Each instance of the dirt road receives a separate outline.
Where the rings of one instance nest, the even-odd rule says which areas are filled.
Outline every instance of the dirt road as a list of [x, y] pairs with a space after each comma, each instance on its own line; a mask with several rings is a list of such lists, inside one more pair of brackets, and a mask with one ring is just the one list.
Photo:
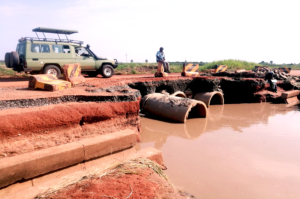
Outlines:
[[[93, 81], [98, 80], [99, 82], [104, 81], [120, 80], [124, 80], [132, 78], [139, 78], [150, 77], [154, 77], [154, 75], [152, 74], [143, 74], [141, 75], [115, 75], [112, 77], [108, 79], [106, 78], [104, 78], [100, 75], [97, 76], [99, 77], [91, 77], [85, 76], [86, 80], [87, 83]], [[7, 87], [27, 87], [29, 78], [16, 78], [4, 77], [0, 77], [0, 88]], [[169, 76], [180, 76], [180, 73], [172, 73], [174, 74], [170, 74]]]
[[[141, 75], [115, 75], [112, 77], [108, 79], [106, 78], [104, 78], [100, 75], [97, 76], [99, 77], [93, 77], [93, 78], [86, 76], [86, 83], [97, 80], [100, 82], [105, 81], [120, 80], [124, 80], [132, 78], [141, 78], [154, 77], [154, 75], [152, 74], [143, 74]], [[7, 87], [27, 87], [29, 78], [17, 78], [1, 77], [0, 80], [0, 88]], [[300, 76], [300, 70], [292, 70], [290, 74], [290, 75], [295, 76]], [[178, 77], [182, 75], [179, 73], [173, 73], [168, 76], [174, 77], [178, 76]]]

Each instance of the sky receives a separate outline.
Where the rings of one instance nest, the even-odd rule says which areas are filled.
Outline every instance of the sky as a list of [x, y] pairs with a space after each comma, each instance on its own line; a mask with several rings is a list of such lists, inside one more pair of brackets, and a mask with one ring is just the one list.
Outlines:
[[[300, 0], [170, 0], [42, 0], [9, 0], [0, 0], [0, 60], [4, 60], [5, 52], [15, 51], [19, 38], [27, 36], [36, 36], [32, 29], [39, 27], [44, 27], [62, 29], [78, 30], [78, 34], [73, 34], [69, 38], [83, 41], [91, 46], [91, 48], [98, 56], [118, 59], [119, 62], [126, 62], [126, 53], [128, 62], [145, 62], [146, 58], [150, 62], [155, 62], [155, 54], [163, 46], [167, 61], [198, 61], [209, 62], [218, 60], [231, 59], [245, 60], [253, 62], [272, 61], [279, 64], [284, 63], [300, 63], [299, 49], [300, 45], [299, 8]], [[57, 38], [57, 35], [45, 34], [51, 38]]]

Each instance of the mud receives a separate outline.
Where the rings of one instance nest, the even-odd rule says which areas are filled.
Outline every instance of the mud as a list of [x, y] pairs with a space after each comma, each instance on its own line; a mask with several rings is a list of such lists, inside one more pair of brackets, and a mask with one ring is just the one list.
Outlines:
[[225, 103], [247, 103], [268, 102], [283, 103], [283, 100], [280, 99], [281, 93], [287, 90], [300, 89], [300, 85], [298, 86], [293, 84], [293, 82], [286, 81], [282, 81], [278, 83], [278, 92], [276, 93], [269, 91], [270, 85], [260, 78], [239, 78], [217, 77], [196, 77], [183, 80], [181, 79], [175, 79], [151, 81], [143, 81], [128, 83], [131, 88], [139, 90], [141, 93], [141, 97], [155, 92], [164, 92], [173, 93], [176, 91], [191, 92], [191, 97], [198, 93], [205, 92], [211, 92], [216, 91], [223, 92], [224, 94]]
[[300, 128], [299, 124], [300, 108], [296, 106], [289, 108], [281, 104], [260, 103], [262, 104], [240, 104], [214, 105], [209, 108], [207, 118], [187, 120], [186, 124], [176, 124], [145, 118], [141, 118], [142, 130], [140, 147], [154, 147], [162, 150], [165, 163], [168, 167], [167, 173], [172, 182], [177, 186], [198, 198], [250, 198], [300, 198], [298, 187], [300, 180], [300, 159], [299, 155], [300, 147]]

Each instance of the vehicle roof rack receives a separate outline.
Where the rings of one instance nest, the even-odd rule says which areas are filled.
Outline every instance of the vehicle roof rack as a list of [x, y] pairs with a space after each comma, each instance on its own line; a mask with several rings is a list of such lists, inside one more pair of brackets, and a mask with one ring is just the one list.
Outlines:
[[34, 41], [45, 41], [56, 42], [56, 43], [60, 42], [69, 43], [73, 43], [81, 45], [85, 42], [77, 40], [62, 39], [58, 39], [46, 38], [41, 38], [37, 37], [39, 38], [29, 37], [21, 37], [23, 38], [19, 39], [19, 42], [28, 40], [29, 41], [33, 42]]

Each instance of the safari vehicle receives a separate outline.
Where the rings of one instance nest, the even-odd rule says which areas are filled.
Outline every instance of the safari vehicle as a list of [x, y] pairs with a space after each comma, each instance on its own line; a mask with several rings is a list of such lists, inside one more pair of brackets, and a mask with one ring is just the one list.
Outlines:
[[[92, 52], [89, 45], [83, 46], [83, 41], [69, 40], [67, 36], [74, 33], [78, 33], [78, 31], [46, 28], [39, 27], [32, 30], [37, 34], [37, 38], [29, 37], [24, 37], [20, 39], [16, 49], [16, 51], [9, 52], [5, 54], [5, 63], [7, 67], [19, 72], [23, 71], [31, 73], [35, 73], [52, 74], [60, 77], [64, 64], [80, 63], [82, 71], [87, 73], [90, 77], [95, 77], [99, 74], [106, 78], [113, 76], [114, 70], [118, 65], [117, 59], [111, 59], [99, 57]], [[53, 33], [58, 35], [58, 39], [54, 39], [46, 38], [45, 33]], [[44, 38], [40, 38], [36, 32], [43, 33]], [[65, 34], [66, 39], [61, 39], [59, 34]]]

